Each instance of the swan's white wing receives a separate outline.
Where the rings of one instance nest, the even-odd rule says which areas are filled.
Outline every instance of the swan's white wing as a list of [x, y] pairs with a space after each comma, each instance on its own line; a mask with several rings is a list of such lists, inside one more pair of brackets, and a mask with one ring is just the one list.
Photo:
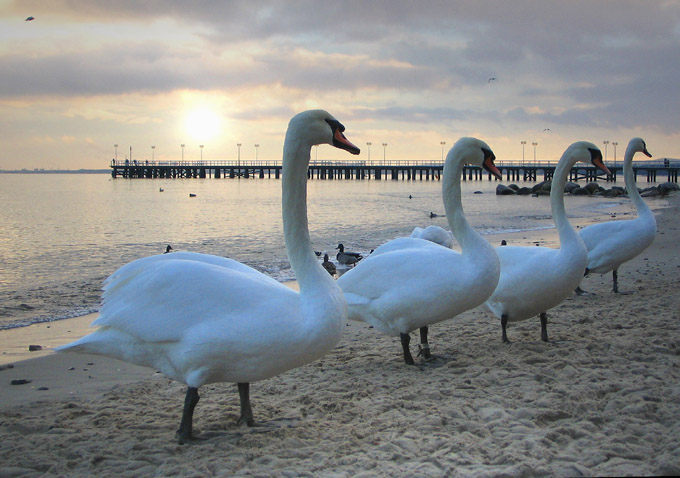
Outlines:
[[410, 249], [410, 250], [423, 248], [442, 247], [438, 244], [422, 238], [406, 237], [400, 237], [387, 242], [381, 245], [372, 252], [369, 257], [377, 256], [384, 253]]
[[501, 275], [496, 289], [484, 305], [489, 310], [499, 317], [503, 314], [508, 314], [511, 320], [522, 320], [543, 312], [557, 305], [577, 287], [585, 270], [585, 256], [580, 264], [558, 249], [539, 247], [502, 246], [495, 248], [501, 262]]
[[199, 323], [232, 317], [236, 320], [247, 321], [251, 310], [263, 322], [257, 326], [266, 326], [269, 317], [277, 317], [288, 302], [296, 302], [297, 293], [265, 275], [235, 261], [208, 255], [175, 253], [167, 255], [172, 257], [155, 256], [130, 263], [115, 273], [105, 287], [104, 302], [98, 319], [92, 325], [113, 327], [146, 342], [163, 342], [180, 340], [185, 331]]
[[367, 322], [382, 332], [392, 335], [409, 332], [417, 328], [451, 318], [461, 312], [477, 306], [487, 298], [495, 286], [495, 280], [485, 288], [476, 282], [487, 282], [461, 254], [433, 243], [419, 239], [403, 238], [417, 241], [418, 247], [404, 248], [380, 254], [373, 254], [338, 279], [338, 283], [343, 290], [348, 306], [350, 319]]
[[440, 227], [435, 225], [430, 225], [425, 228], [415, 227], [410, 237], [424, 239], [438, 244], [444, 247], [451, 248], [453, 244], [453, 239], [451, 233]]
[[594, 224], [582, 229], [579, 233], [588, 249], [588, 267], [590, 271], [598, 273], [606, 273], [616, 268], [621, 264], [635, 257], [647, 248], [652, 242], [656, 233], [656, 227], [654, 223], [638, 218], [639, 219], [612, 221]]

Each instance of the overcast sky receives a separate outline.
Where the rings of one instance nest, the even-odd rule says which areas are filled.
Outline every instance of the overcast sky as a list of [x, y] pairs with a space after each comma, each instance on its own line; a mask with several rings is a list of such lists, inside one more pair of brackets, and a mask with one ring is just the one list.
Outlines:
[[[558, 159], [564, 149], [575, 140], [590, 140], [605, 150], [604, 141], [609, 141], [607, 159], [614, 160], [613, 142], [618, 142], [617, 159], [621, 159], [629, 138], [643, 136], [653, 157], [680, 157], [680, 0], [581, 0], [303, 1], [178, 1], [0, 0], [0, 169], [41, 168], [106, 168], [116, 152], [122, 160], [132, 151], [133, 159], [181, 159], [183, 143], [185, 160], [199, 159], [202, 150], [204, 159], [234, 159], [241, 142], [241, 159], [254, 159], [257, 151], [259, 159], [280, 159], [286, 125], [291, 115], [309, 108], [324, 108], [345, 124], [348, 138], [362, 148], [361, 158], [368, 159], [368, 141], [372, 159], [438, 159], [460, 136], [475, 136], [487, 141], [499, 159], [522, 159], [522, 141], [526, 141], [525, 157], [533, 160], [534, 142], [538, 159]], [[347, 155], [326, 145], [319, 149], [319, 159], [348, 159]]]

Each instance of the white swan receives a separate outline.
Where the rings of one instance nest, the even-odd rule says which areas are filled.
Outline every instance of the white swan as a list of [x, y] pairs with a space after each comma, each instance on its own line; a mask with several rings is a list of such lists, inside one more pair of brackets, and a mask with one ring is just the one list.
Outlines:
[[[630, 140], [625, 153], [623, 170], [626, 188], [629, 196], [636, 208], [638, 215], [636, 219], [602, 222], [585, 227], [579, 233], [588, 250], [588, 260], [585, 275], [592, 272], [602, 274], [612, 271], [613, 281], [613, 292], [618, 293], [618, 276], [617, 271], [620, 265], [634, 258], [646, 249], [653, 241], [656, 234], [656, 222], [653, 214], [638, 192], [632, 167], [632, 161], [636, 152], [641, 152], [647, 156], [651, 157], [642, 138], [637, 137]], [[577, 293], [585, 293], [578, 287]]]
[[499, 246], [496, 249], [501, 265], [500, 279], [497, 288], [483, 306], [501, 319], [503, 342], [508, 342], [506, 328], [508, 322], [521, 321], [540, 314], [542, 340], [548, 341], [546, 311], [559, 304], [572, 293], [581, 280], [587, 260], [587, 251], [585, 245], [568, 221], [564, 205], [564, 189], [568, 174], [573, 165], [579, 161], [591, 163], [609, 175], [608, 169], [603, 165], [601, 151], [591, 142], [580, 141], [569, 146], [563, 154], [556, 167], [551, 185], [550, 200], [552, 214], [560, 240], [560, 247], [556, 249], [543, 247]]
[[447, 248], [451, 248], [453, 245], [453, 241], [451, 233], [440, 227], [435, 225], [430, 225], [425, 228], [415, 227], [410, 237], [424, 239], [441, 245]]
[[311, 147], [325, 142], [358, 155], [360, 150], [343, 136], [344, 127], [325, 111], [315, 110], [301, 113], [292, 118], [288, 126], [283, 153], [282, 195], [284, 236], [288, 257], [299, 283], [299, 294], [267, 276], [234, 260], [205, 254], [182, 252], [152, 256], [134, 261], [118, 269], [106, 282], [100, 317], [92, 323], [100, 329], [58, 350], [99, 354], [158, 369], [170, 378], [188, 385], [182, 419], [178, 432], [180, 443], [192, 437], [192, 419], [194, 408], [199, 399], [198, 387], [215, 382], [237, 382], [241, 405], [239, 423], [254, 424], [249, 397], [249, 383], [271, 377], [319, 358], [331, 350], [339, 341], [347, 316], [346, 304], [335, 282], [318, 261], [311, 247], [306, 208], [306, 180]]
[[410, 338], [408, 334], [416, 329], [421, 329], [421, 351], [426, 359], [430, 356], [427, 335], [429, 325], [451, 318], [482, 303], [493, 291], [499, 278], [499, 262], [492, 246], [468, 225], [462, 208], [460, 178], [464, 164], [480, 165], [500, 178], [499, 173], [493, 162], [495, 157], [487, 144], [475, 138], [462, 138], [450, 149], [445, 162], [442, 189], [447, 219], [455, 237], [462, 249], [461, 253], [424, 239], [408, 237], [397, 238], [382, 245], [355, 267], [337, 279], [348, 303], [350, 319], [369, 323], [381, 332], [401, 338], [405, 364], [415, 364], [409, 348]]

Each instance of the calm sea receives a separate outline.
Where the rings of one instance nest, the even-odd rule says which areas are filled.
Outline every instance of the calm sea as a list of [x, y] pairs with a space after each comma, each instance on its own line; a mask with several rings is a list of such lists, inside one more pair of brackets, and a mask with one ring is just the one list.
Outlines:
[[[77, 316], [96, 311], [99, 307], [101, 286], [105, 278], [123, 264], [138, 258], [163, 252], [168, 243], [175, 249], [207, 253], [234, 258], [282, 281], [295, 279], [286, 257], [282, 234], [280, 195], [281, 182], [275, 179], [112, 179], [106, 174], [0, 174], [0, 318], [0, 329]], [[441, 183], [437, 181], [313, 180], [308, 183], [310, 230], [315, 249], [329, 254], [334, 260], [336, 246], [341, 242], [350, 250], [365, 254], [387, 240], [409, 234], [415, 226], [439, 225], [448, 229], [445, 217], [429, 218], [430, 212], [444, 214], [441, 196]], [[533, 230], [552, 227], [548, 198], [495, 196], [496, 183], [485, 180], [464, 182], [463, 206], [471, 223], [494, 244], [501, 239], [492, 235], [510, 231]], [[608, 218], [612, 208], [629, 207], [626, 199], [568, 197], [567, 206], [570, 217], [583, 220]]]

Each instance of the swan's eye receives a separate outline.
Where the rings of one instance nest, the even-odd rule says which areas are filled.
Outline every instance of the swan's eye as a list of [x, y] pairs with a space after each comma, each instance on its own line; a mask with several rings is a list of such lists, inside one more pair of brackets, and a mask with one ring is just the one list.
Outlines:
[[337, 130], [341, 131], [339, 132], [344, 132], [345, 128], [340, 122], [336, 120], [326, 119], [325, 121], [328, 123], [334, 133]]
[[491, 150], [485, 148], [481, 148], [484, 155], [485, 160], [488, 159], [492, 160], [490, 161], [495, 161], [496, 159], [495, 155], [494, 154]]
[[596, 162], [594, 161], [598, 160], [602, 161], [602, 154], [600, 150], [592, 148], [588, 148], [589, 151], [591, 155], [591, 162]]

